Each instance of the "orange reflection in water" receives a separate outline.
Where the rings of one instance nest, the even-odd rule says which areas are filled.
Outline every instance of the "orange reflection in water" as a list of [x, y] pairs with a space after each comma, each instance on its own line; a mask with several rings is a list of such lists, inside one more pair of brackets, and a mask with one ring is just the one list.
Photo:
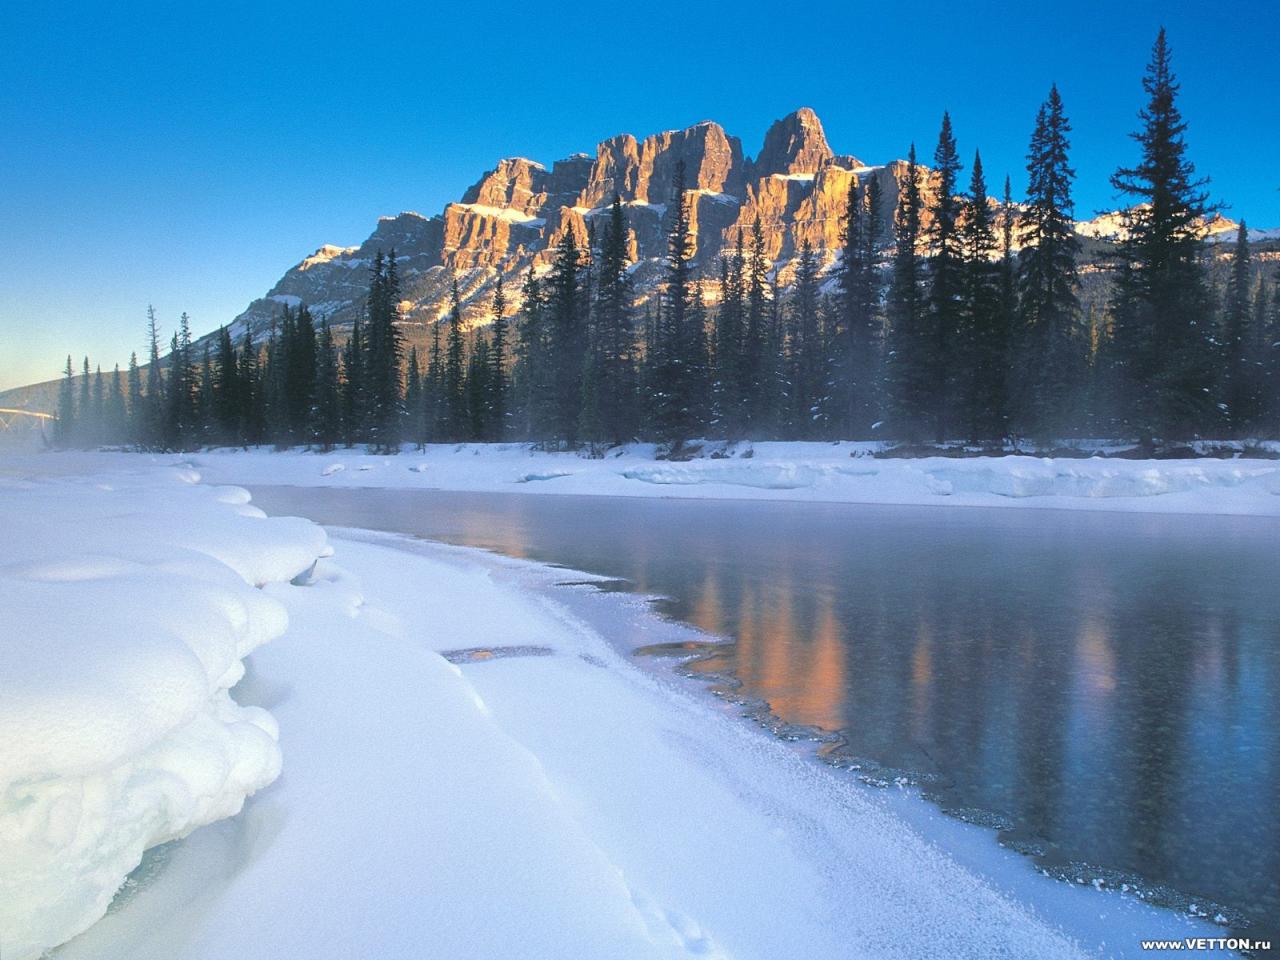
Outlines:
[[[813, 616], [811, 632], [800, 625], [795, 606], [797, 594], [788, 583], [776, 583], [762, 589], [743, 584], [735, 633], [734, 671], [747, 687], [767, 700], [773, 713], [787, 723], [837, 730], [844, 725], [848, 651], [843, 641], [843, 630], [830, 596], [814, 596], [818, 607]], [[724, 619], [719, 588], [709, 575], [692, 607], [694, 622], [703, 630], [724, 634]]]

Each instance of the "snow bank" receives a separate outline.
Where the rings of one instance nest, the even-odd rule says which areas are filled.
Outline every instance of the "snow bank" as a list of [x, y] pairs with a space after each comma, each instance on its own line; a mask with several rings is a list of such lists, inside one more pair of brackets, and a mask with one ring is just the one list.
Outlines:
[[237, 705], [228, 692], [244, 674], [243, 657], [287, 628], [286, 610], [252, 585], [288, 579], [308, 567], [325, 548], [324, 532], [302, 520], [265, 520], [243, 490], [197, 486], [198, 473], [182, 468], [148, 476], [112, 476], [110, 481], [0, 479], [0, 606], [5, 618], [0, 643], [0, 945], [4, 957], [22, 960], [70, 938], [98, 919], [146, 849], [238, 812], [246, 796], [275, 779], [280, 767], [276, 722], [262, 709]]
[[322, 456], [305, 452], [211, 451], [195, 458], [206, 475], [228, 482], [309, 486], [381, 487], [614, 496], [796, 500], [898, 504], [940, 504], [1163, 512], [1280, 515], [1280, 461], [1245, 459], [1148, 460], [1039, 458], [1024, 456], [956, 458], [877, 459], [869, 455], [880, 446], [873, 443], [778, 442], [736, 445], [706, 444], [703, 455], [686, 461], [655, 460], [653, 446], [638, 444], [611, 450], [598, 460], [570, 453], [544, 453], [523, 444], [429, 445], [425, 452], [398, 457], [379, 457], [353, 449]]

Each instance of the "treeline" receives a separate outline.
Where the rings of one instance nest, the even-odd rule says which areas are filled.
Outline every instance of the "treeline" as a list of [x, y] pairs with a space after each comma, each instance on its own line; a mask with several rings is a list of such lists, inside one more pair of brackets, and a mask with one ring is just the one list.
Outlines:
[[1081, 436], [1165, 440], [1210, 436], [1280, 436], [1280, 280], [1260, 276], [1242, 223], [1222, 289], [1210, 280], [1202, 224], [1213, 209], [1189, 159], [1165, 34], [1160, 31], [1145, 78], [1137, 165], [1116, 171], [1111, 183], [1130, 203], [1108, 268], [1111, 286], [1101, 314], [1082, 309], [1079, 240], [1075, 232], [1068, 119], [1056, 87], [1039, 110], [1027, 155], [1028, 193], [1016, 208], [1007, 176], [999, 200], [991, 198], [979, 153], [965, 182], [950, 118], [944, 114], [930, 174], [911, 149], [895, 209], [888, 209], [874, 178], [850, 183], [838, 261], [823, 281], [817, 252], [804, 245], [784, 296], [758, 220], [713, 267], [695, 270], [683, 166], [676, 170], [662, 295], [638, 311], [621, 202], [616, 198], [600, 229], [592, 219], [584, 245], [567, 229], [548, 271], [525, 276], [521, 311], [509, 320], [500, 277], [485, 328], [465, 332], [456, 282], [449, 318], [433, 324], [425, 355], [406, 347], [397, 321], [400, 287], [394, 250], [373, 262], [366, 308], [343, 345], [302, 306], [287, 307], [261, 343], [247, 329], [236, 344], [226, 329], [196, 357], [185, 314], [162, 360], [152, 314], [145, 385], [135, 356], [126, 375], [82, 377], [77, 404], [70, 357], [60, 406], [59, 439], [67, 445], [120, 441], [163, 450], [217, 444], [335, 445], [365, 443], [388, 453], [407, 443], [521, 439], [567, 448], [646, 438], [677, 445], [693, 436], [766, 439], [884, 438], [911, 442], [960, 440], [992, 449], [1022, 437], [1039, 444]]

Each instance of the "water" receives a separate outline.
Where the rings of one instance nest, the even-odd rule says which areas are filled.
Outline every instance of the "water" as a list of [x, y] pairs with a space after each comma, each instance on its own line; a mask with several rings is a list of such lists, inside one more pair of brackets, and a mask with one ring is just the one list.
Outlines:
[[783, 722], [840, 733], [839, 758], [878, 775], [910, 774], [944, 807], [1002, 827], [1002, 838], [1064, 875], [1104, 875], [1116, 883], [1138, 876], [1147, 894], [1184, 893], [1212, 916], [1220, 903], [1253, 921], [1252, 935], [1275, 930], [1280, 900], [1280, 522], [1272, 519], [936, 507], [662, 500], [413, 491], [261, 488], [254, 499], [269, 512], [298, 512], [325, 523], [398, 531], [621, 578], [637, 591], [668, 596], [663, 612], [730, 640], [693, 668], [731, 674]]

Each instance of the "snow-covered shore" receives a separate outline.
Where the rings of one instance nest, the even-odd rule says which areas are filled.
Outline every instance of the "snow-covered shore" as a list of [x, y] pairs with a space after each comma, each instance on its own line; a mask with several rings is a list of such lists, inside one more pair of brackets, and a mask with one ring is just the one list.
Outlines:
[[[0, 647], [0, 743], [20, 746], [0, 754], [0, 940], [5, 958], [34, 956], [97, 917], [144, 849], [218, 820], [150, 856], [105, 918], [54, 953], [61, 960], [85, 958], [474, 958], [1138, 956], [1138, 937], [1212, 935], [1220, 930], [1122, 897], [1046, 881], [1012, 853], [990, 871], [963, 863], [895, 812], [892, 800], [813, 762], [662, 676], [639, 669], [567, 605], [501, 572], [502, 561], [469, 551], [355, 531], [324, 532], [305, 521], [263, 518], [240, 489], [204, 486], [193, 469], [151, 466], [144, 457], [51, 457], [0, 462], [0, 587], [9, 630]], [[261, 454], [226, 462], [327, 464], [315, 456]], [[659, 622], [640, 608], [622, 629], [658, 629]]]
[[794, 500], [898, 504], [947, 504], [1157, 512], [1280, 515], [1280, 460], [1189, 460], [1045, 459], [1022, 456], [965, 458], [877, 459], [868, 455], [870, 444], [789, 442], [736, 445], [724, 456], [704, 456], [681, 462], [656, 460], [651, 444], [615, 449], [599, 460], [571, 453], [544, 453], [523, 444], [429, 445], [424, 452], [408, 448], [398, 457], [373, 456], [353, 449], [323, 455], [298, 451], [211, 451], [192, 458], [207, 475], [229, 483], [313, 486], [387, 487], [551, 494], [588, 494], [640, 497]]

